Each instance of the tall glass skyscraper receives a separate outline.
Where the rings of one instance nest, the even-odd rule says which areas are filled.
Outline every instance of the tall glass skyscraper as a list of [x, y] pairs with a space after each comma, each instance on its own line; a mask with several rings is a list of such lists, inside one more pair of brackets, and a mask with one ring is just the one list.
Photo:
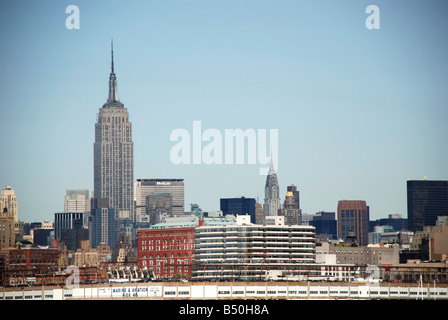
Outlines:
[[424, 226], [432, 226], [436, 225], [436, 221], [439, 216], [448, 216], [448, 181], [444, 180], [428, 180], [413, 180], [407, 181], [407, 192], [408, 214], [408, 228], [412, 231], [422, 231]]
[[134, 159], [132, 135], [132, 125], [129, 121], [129, 116], [127, 110], [119, 100], [118, 96], [116, 76], [114, 72], [113, 45], [111, 51], [111, 71], [109, 79], [109, 92], [107, 101], [99, 110], [95, 127], [94, 158], [94, 198], [108, 198], [110, 208], [115, 210], [117, 217], [134, 219], [134, 188], [133, 184], [134, 176]]

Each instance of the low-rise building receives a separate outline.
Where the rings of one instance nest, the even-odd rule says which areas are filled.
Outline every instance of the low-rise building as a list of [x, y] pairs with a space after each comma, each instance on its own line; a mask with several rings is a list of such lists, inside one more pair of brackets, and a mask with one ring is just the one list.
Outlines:
[[415, 260], [408, 260], [407, 263], [395, 264], [386, 266], [380, 270], [382, 279], [386, 281], [393, 282], [415, 283], [419, 283], [432, 284], [448, 283], [448, 266], [447, 261], [422, 261], [417, 259]]
[[258, 225], [252, 224], [243, 216], [237, 216], [237, 225], [218, 225], [214, 226], [206, 225], [200, 226], [195, 229], [195, 260], [192, 277], [193, 280], [243, 280], [247, 281], [258, 280], [281, 279], [287, 277], [293, 277], [297, 278], [310, 276], [310, 265], [315, 264], [315, 240], [314, 227], [298, 225]]
[[0, 260], [2, 261], [0, 264], [2, 270], [0, 270], [2, 285], [15, 285], [26, 284], [29, 279], [37, 277], [46, 277], [54, 275], [59, 270], [58, 265], [58, 250], [54, 248], [31, 246], [26, 246], [22, 247], [4, 249], [0, 250]]
[[381, 245], [381, 244], [365, 246], [349, 246], [327, 242], [323, 242], [320, 247], [315, 248], [317, 252], [323, 254], [334, 254], [336, 258], [336, 264], [370, 265], [376, 265], [378, 266], [386, 264], [398, 264], [400, 256], [398, 244], [388, 245]]
[[88, 240], [84, 240], [81, 244], [81, 248], [76, 250], [73, 254], [73, 265], [77, 266], [78, 267], [88, 267], [99, 266], [100, 264], [100, 260], [99, 255], [97, 250], [95, 249], [90, 248], [90, 244]]
[[194, 257], [195, 243], [194, 245], [195, 227], [181, 227], [179, 228], [162, 228], [138, 229], [138, 268], [143, 269], [148, 269], [152, 271], [156, 279], [190, 278], [192, 269], [191, 268]]
[[425, 226], [423, 231], [416, 231], [410, 245], [410, 249], [402, 252], [401, 262], [405, 264], [407, 260], [414, 260], [418, 259], [423, 260], [448, 260], [448, 226]]

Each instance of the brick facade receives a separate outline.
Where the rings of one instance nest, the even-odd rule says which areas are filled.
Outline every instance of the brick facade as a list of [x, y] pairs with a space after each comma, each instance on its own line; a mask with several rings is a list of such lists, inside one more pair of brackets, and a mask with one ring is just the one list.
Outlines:
[[142, 269], [146, 268], [153, 271], [156, 279], [165, 279], [185, 277], [190, 279], [191, 275], [192, 264], [194, 260], [194, 251], [195, 227], [184, 227], [181, 228], [145, 229], [138, 230], [138, 267]]

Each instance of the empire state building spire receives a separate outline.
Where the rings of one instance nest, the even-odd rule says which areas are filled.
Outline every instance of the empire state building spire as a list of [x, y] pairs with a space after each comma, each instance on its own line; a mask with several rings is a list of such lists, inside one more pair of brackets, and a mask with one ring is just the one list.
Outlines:
[[116, 217], [134, 219], [134, 147], [132, 137], [132, 124], [129, 120], [129, 116], [127, 108], [119, 101], [117, 91], [117, 84], [114, 69], [114, 65], [113, 46], [111, 44], [111, 70], [109, 82], [109, 93], [107, 102], [99, 109], [95, 126], [94, 159], [94, 199], [107, 198], [109, 201], [109, 209], [114, 209]]
[[117, 88], [117, 83], [116, 76], [114, 72], [114, 66], [113, 45], [113, 41], [111, 41], [111, 71], [109, 79], [109, 91], [108, 98], [106, 104], [102, 107], [107, 107], [118, 108], [123, 107], [123, 105], [119, 100]]

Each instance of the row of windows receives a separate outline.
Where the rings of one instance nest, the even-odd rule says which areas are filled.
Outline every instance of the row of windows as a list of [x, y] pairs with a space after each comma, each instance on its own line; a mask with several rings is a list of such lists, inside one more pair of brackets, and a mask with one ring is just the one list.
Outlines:
[[252, 230], [247, 231], [243, 230], [209, 229], [201, 229], [196, 231], [196, 237], [207, 236], [212, 236], [217, 234], [221, 234], [227, 236], [245, 236], [249, 237], [278, 235], [285, 236], [305, 237], [307, 236], [314, 235], [314, 230], [282, 230], [276, 229], [270, 230], [250, 231]]
[[[191, 236], [195, 233], [192, 231], [185, 232], [179, 231], [174, 231], [172, 232], [142, 232], [139, 234], [142, 238], [153, 237], [169, 237], [167, 236], [173, 237], [178, 236], [180, 237]], [[177, 207], [175, 206], [173, 205], [173, 207]]]
[[[34, 265], [52, 265], [56, 264], [57, 259], [53, 259], [49, 260], [48, 259], [44, 260], [31, 260], [30, 259], [29, 264]], [[24, 265], [26, 265], [27, 264], [25, 260], [17, 260], [11, 261], [10, 259], [9, 265], [19, 264]]]
[[194, 245], [176, 245], [178, 246], [170, 245], [168, 248], [168, 245], [159, 246], [142, 246], [141, 252], [150, 251], [159, 251], [178, 250], [192, 250], [194, 249]]
[[176, 261], [173, 259], [172, 258], [169, 262], [169, 264], [167, 260], [143, 260], [142, 263], [143, 267], [152, 266], [157, 265], [155, 266], [166, 265], [176, 265], [174, 264], [180, 265], [184, 264], [185, 265], [189, 265], [190, 263], [188, 259], [183, 260], [179, 259]]
[[168, 267], [164, 267], [162, 268], [158, 267], [154, 270], [150, 267], [151, 270], [155, 271], [156, 274], [161, 276], [171, 274], [175, 274], [176, 271], [179, 274], [183, 274], [181, 273], [188, 274], [190, 270], [190, 268], [188, 267], [177, 267], [177, 271], [175, 268], [176, 267], [170, 267], [168, 270]]
[[219, 248], [224, 250], [232, 248], [240, 248], [244, 249], [249, 248], [247, 249], [256, 248], [267, 248], [288, 250], [304, 248], [315, 248], [315, 243], [302, 243], [304, 242], [296, 243], [290, 243], [288, 246], [288, 243], [271, 243], [273, 242], [265, 243], [232, 243], [226, 242], [222, 243], [217, 243], [212, 245], [210, 244], [196, 243], [196, 249], [208, 249]]
[[232, 256], [243, 258], [259, 258], [261, 259], [267, 256], [272, 257], [283, 257], [292, 258], [298, 256], [303, 256], [307, 254], [314, 254], [314, 251], [310, 250], [294, 251], [282, 251], [276, 250], [272, 252], [266, 253], [261, 252], [251, 253], [247, 253], [243, 251], [231, 250], [224, 251], [218, 249], [214, 250], [202, 250], [200, 251], [196, 250], [196, 256], [201, 257], [208, 254], [208, 255], [228, 257], [234, 257]]
[[169, 244], [180, 243], [185, 243], [194, 242], [194, 239], [185, 238], [179, 239], [166, 239], [148, 240], [142, 240], [141, 243], [142, 245], [153, 244], [166, 244], [171, 243]]
[[276, 236], [268, 237], [251, 238], [245, 237], [224, 237], [221, 235], [215, 235], [211, 237], [197, 237], [195, 240], [196, 243], [203, 243], [226, 242], [243, 242], [259, 244], [268, 242], [268, 243], [272, 242], [291, 243], [310, 242], [314, 243], [315, 241], [314, 237], [306, 237], [300, 238], [296, 237], [292, 238]]
[[[176, 257], [179, 258], [183, 257], [182, 256], [179, 252]], [[149, 257], [150, 259], [154, 259], [154, 255], [150, 254]], [[175, 258], [174, 253], [171, 253], [170, 258]], [[185, 252], [184, 257], [188, 258], [189, 256], [187, 252], [186, 254]], [[156, 256], [157, 258], [161, 258], [160, 254], [157, 254]], [[167, 258], [168, 257], [166, 253], [165, 255], [164, 253], [163, 258]], [[145, 255], [143, 255], [143, 259], [145, 259], [148, 257]]]
[[197, 243], [209, 243], [224, 242], [222, 241], [229, 242], [240, 242], [255, 243], [278, 242], [286, 243], [297, 242], [314, 242], [314, 237], [280, 237], [276, 236], [268, 237], [238, 237], [234, 236], [230, 237], [225, 237], [221, 235], [215, 235], [211, 237], [207, 236], [208, 237], [197, 237], [196, 240]]
[[[216, 262], [220, 259], [223, 261], [229, 262], [229, 260], [238, 260], [245, 264], [247, 260], [261, 260], [259, 261], [252, 261], [255, 263], [259, 263], [259, 264], [263, 263], [264, 258], [260, 257], [258, 259], [254, 257], [255, 258], [250, 258], [246, 260], [244, 256], [240, 255], [234, 255], [228, 254], [224, 256], [219, 256], [215, 255], [208, 253], [210, 254], [202, 254], [197, 256], [196, 261], [198, 263]], [[270, 256], [265, 260], [271, 264], [274, 263], [304, 263], [312, 261], [315, 259], [315, 255], [306, 254], [302, 254], [293, 258], [291, 255], [278, 255], [274, 257]], [[308, 260], [297, 260], [297, 258], [304, 259]]]

